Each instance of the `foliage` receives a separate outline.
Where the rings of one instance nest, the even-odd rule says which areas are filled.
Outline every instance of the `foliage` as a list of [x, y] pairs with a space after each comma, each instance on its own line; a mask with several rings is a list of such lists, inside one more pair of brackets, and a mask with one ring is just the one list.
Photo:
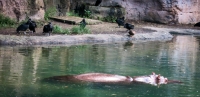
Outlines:
[[62, 33], [62, 27], [57, 25], [55, 25], [53, 29], [53, 33]]
[[114, 21], [118, 18], [117, 17], [109, 16], [99, 19], [106, 22], [112, 22], [113, 23], [117, 21]]
[[86, 27], [84, 28], [83, 28], [80, 26], [75, 26], [70, 30], [66, 28], [67, 29], [63, 29], [61, 26], [55, 25], [53, 31], [53, 33], [62, 34], [87, 34], [91, 33], [90, 29]]
[[45, 13], [44, 18], [47, 22], [49, 19], [49, 17], [57, 15], [56, 14], [56, 8], [54, 7], [50, 8], [48, 8]]
[[[82, 17], [86, 18], [90, 18], [91, 16], [91, 11], [87, 10], [84, 10], [84, 16]], [[69, 11], [71, 12], [67, 12], [66, 15], [69, 16], [73, 16], [80, 17], [78, 13], [73, 12], [75, 11]]]
[[71, 34], [70, 30], [66, 28], [67, 29], [63, 29], [63, 33], [66, 34]]
[[91, 16], [91, 11], [88, 10], [84, 10], [85, 14], [84, 15], [85, 18], [90, 18]]
[[74, 34], [87, 34], [91, 33], [90, 29], [86, 27], [82, 28], [84, 27], [79, 26], [75, 26], [71, 29], [71, 33]]
[[67, 12], [66, 15], [69, 16], [78, 16], [78, 14], [73, 11], [69, 11], [71, 12]]
[[5, 27], [14, 26], [16, 23], [16, 21], [12, 20], [12, 19], [1, 14], [0, 15], [0, 29], [1, 27]]
[[64, 34], [70, 34], [70, 30], [66, 28], [67, 29], [62, 29], [62, 27], [57, 25], [55, 25], [53, 31], [53, 33]]

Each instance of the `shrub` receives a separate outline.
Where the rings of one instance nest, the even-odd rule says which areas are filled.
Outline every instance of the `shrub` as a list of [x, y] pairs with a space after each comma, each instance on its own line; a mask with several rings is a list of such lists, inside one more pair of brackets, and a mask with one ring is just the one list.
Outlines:
[[55, 25], [53, 29], [53, 33], [62, 33], [63, 31], [62, 27], [57, 25]]
[[79, 26], [75, 26], [70, 30], [66, 28], [67, 29], [62, 29], [62, 27], [57, 25], [55, 25], [53, 31], [53, 33], [62, 34], [87, 34], [91, 33], [90, 29], [86, 27], [84, 28], [83, 28]]
[[71, 12], [67, 12], [66, 15], [69, 16], [78, 16], [78, 14], [76, 13], [73, 12], [75, 11], [69, 11]]
[[63, 29], [63, 34], [71, 34], [70, 30], [66, 28], [67, 29]]
[[57, 11], [55, 7], [51, 7], [53, 8], [48, 8], [45, 13], [44, 18], [47, 22], [49, 19], [49, 17], [54, 16], [55, 16]]
[[69, 29], [65, 28], [67, 29], [62, 29], [62, 27], [57, 25], [55, 25], [53, 31], [53, 33], [64, 34], [71, 34]]
[[100, 20], [107, 22], [112, 22], [113, 23], [117, 21], [114, 21], [118, 18], [112, 16], [108, 16], [103, 18]]
[[90, 29], [86, 27], [84, 28], [83, 28], [79, 26], [75, 26], [71, 29], [71, 33], [74, 34], [87, 34], [91, 33]]
[[16, 21], [12, 20], [12, 19], [1, 14], [0, 15], [0, 27], [4, 27], [13, 26], [16, 24]]
[[85, 18], [90, 18], [91, 16], [91, 11], [88, 10], [84, 10], [85, 14], [84, 15]]

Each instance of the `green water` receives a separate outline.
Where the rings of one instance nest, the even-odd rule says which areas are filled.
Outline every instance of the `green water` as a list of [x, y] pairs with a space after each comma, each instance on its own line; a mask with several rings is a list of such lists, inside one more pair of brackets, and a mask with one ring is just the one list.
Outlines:
[[[22, 47], [16, 46], [12, 47], [4, 46], [0, 46], [0, 97], [199, 97], [200, 95], [200, 38], [189, 36], [177, 36], [173, 40], [165, 42], [148, 42], [132, 43], [128, 42], [126, 43], [104, 44], [76, 45], [72, 46], [28, 47]], [[53, 83], [42, 81], [45, 78], [53, 76], [73, 74], [89, 73], [92, 72], [97, 72], [124, 75], [135, 76], [148, 75], [152, 72], [158, 73], [168, 78], [168, 79], [179, 80], [183, 82], [182, 84], [168, 84], [159, 86], [154, 86], [146, 84], [136, 84], [128, 86], [118, 85], [98, 85], [90, 83], [86, 84], [75, 84]]]

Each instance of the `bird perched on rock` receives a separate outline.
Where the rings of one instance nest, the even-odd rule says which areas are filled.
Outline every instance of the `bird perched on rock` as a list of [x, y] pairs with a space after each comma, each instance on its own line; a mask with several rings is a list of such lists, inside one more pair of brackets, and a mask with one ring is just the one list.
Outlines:
[[134, 29], [134, 25], [127, 23], [124, 25], [124, 28], [127, 28], [129, 30]]
[[86, 19], [82, 19], [82, 21], [80, 23], [80, 27], [84, 29], [87, 24], [85, 20]]
[[200, 27], [200, 22], [199, 22], [195, 24], [194, 27]]
[[31, 22], [30, 18], [26, 23], [19, 25], [16, 30], [19, 35], [20, 33], [20, 31], [24, 31], [24, 34], [26, 34], [25, 30], [26, 32], [27, 30], [28, 29]]
[[50, 21], [48, 24], [43, 27], [43, 33], [48, 33], [50, 37], [50, 34], [53, 30], [53, 26]]
[[122, 18], [118, 18], [115, 20], [119, 27], [120, 29], [120, 26], [124, 26], [124, 25], [125, 20], [123, 16]]
[[31, 23], [30, 21], [29, 28], [30, 31], [33, 31], [34, 34], [36, 32], [35, 29], [36, 27], [37, 29], [37, 25], [35, 21], [32, 21], [30, 18]]
[[95, 4], [95, 6], [99, 6], [102, 1], [103, 0], [97, 0]]

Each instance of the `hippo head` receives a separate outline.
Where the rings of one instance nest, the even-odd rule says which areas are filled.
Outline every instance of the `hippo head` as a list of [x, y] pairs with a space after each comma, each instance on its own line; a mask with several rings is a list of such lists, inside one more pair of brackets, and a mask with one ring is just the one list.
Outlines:
[[167, 84], [168, 80], [168, 79], [164, 77], [159, 74], [158, 75], [153, 72], [151, 75], [147, 76], [139, 76], [134, 78], [134, 81], [148, 84], [155, 85], [156, 86], [162, 84]]
[[158, 85], [163, 84], [167, 84], [168, 80], [168, 79], [163, 76], [162, 77], [159, 73], [157, 76], [153, 71], [152, 75], [156, 77], [154, 79], [156, 84]]

